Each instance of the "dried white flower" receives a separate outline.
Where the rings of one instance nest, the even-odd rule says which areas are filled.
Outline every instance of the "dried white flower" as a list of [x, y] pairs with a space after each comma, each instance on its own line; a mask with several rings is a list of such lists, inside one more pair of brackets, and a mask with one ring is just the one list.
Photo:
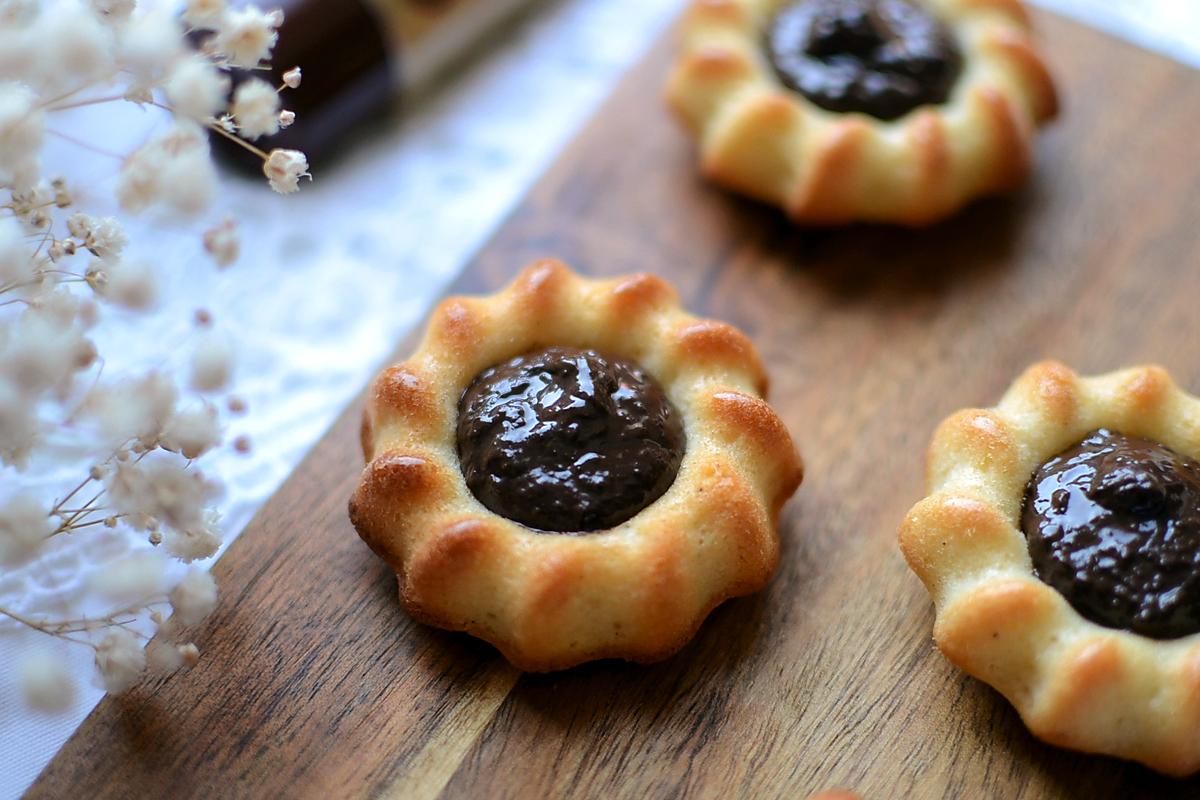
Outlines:
[[239, 67], [255, 67], [262, 61], [269, 58], [271, 51], [278, 39], [277, 29], [283, 20], [272, 13], [265, 13], [254, 6], [228, 11], [221, 17], [213, 43], [216, 49], [228, 59], [231, 65]]
[[169, 530], [164, 540], [167, 552], [174, 557], [186, 562], [207, 558], [215, 554], [221, 543], [221, 533], [219, 517], [215, 511], [205, 511], [203, 525], [186, 530]]
[[282, 80], [285, 86], [292, 89], [296, 89], [301, 85], [302, 77], [302, 72], [300, 66], [296, 66], [283, 73]]
[[188, 25], [198, 30], [217, 30], [226, 11], [226, 0], [187, 0], [183, 16]]
[[[0, 462], [18, 469], [23, 469], [38, 438], [39, 430], [39, 423], [34, 403], [22, 392], [8, 380], [0, 379]], [[3, 553], [0, 553], [0, 561], [4, 560]], [[0, 542], [0, 551], [5, 547]], [[0, 530], [4, 528], [0, 520]], [[0, 511], [1, 520], [4, 512]], [[5, 534], [0, 532], [0, 539]]]
[[294, 123], [296, 116], [294, 112], [290, 110], [283, 110], [279, 112], [278, 119], [279, 128], [285, 128], [289, 127]]
[[21, 659], [18, 668], [18, 678], [21, 691], [26, 703], [31, 709], [46, 713], [60, 713], [67, 710], [74, 703], [76, 690], [75, 682], [65, 662], [48, 651], [41, 649], [26, 652]]
[[101, 641], [96, 648], [95, 660], [106, 690], [110, 693], [117, 694], [127, 690], [137, 683], [146, 667], [146, 657], [141, 644], [134, 634], [122, 627], [115, 627]]
[[36, 552], [45, 542], [53, 531], [53, 527], [45, 506], [29, 492], [22, 491], [9, 498], [0, 508], [0, 563], [12, 564], [25, 560]]
[[144, 519], [131, 522], [135, 527], [150, 527], [149, 518], [162, 523], [177, 531], [201, 530], [205, 525], [205, 505], [215, 496], [216, 488], [197, 471], [187, 469], [184, 461], [173, 457], [151, 457], [138, 462], [119, 462], [105, 483], [112, 506], [120, 513]]
[[[61, 303], [47, 304], [43, 301], [27, 307], [16, 319], [0, 330], [0, 374], [18, 390], [31, 397], [52, 388], [64, 391], [68, 388], [75, 373], [89, 365], [95, 356], [95, 349], [87, 340], [81, 328], [74, 324], [74, 303], [69, 307]], [[69, 311], [69, 316], [64, 320], [63, 313]]]
[[191, 359], [191, 387], [200, 392], [215, 392], [221, 390], [228, 384], [233, 368], [233, 350], [226, 338], [214, 332], [210, 332], [200, 336]]
[[220, 443], [221, 437], [220, 425], [215, 407], [207, 405], [177, 411], [168, 421], [162, 433], [162, 443], [165, 448], [179, 453], [189, 459], [197, 458]]
[[216, 174], [209, 155], [208, 142], [198, 127], [192, 123], [179, 122], [168, 131], [154, 137], [127, 158], [122, 168], [117, 188], [117, 196], [123, 207], [135, 212], [154, 204], [161, 204], [181, 215], [195, 215], [208, 206], [215, 191]]
[[113, 51], [113, 30], [103, 24], [92, 10], [82, 6], [74, 0], [61, 0], [45, 6], [30, 35], [37, 41], [36, 79], [42, 92], [50, 95], [105, 79], [114, 72]]
[[90, 577], [89, 582], [94, 589], [107, 599], [117, 604], [126, 605], [136, 602], [144, 602], [162, 594], [166, 586], [166, 562], [163, 556], [154, 552], [144, 552], [110, 563]]
[[10, 217], [0, 217], [0, 288], [19, 285], [33, 278], [32, 252], [25, 242], [23, 231], [18, 223]]
[[39, 154], [42, 144], [44, 128], [44, 116], [38, 105], [38, 97], [27, 87], [13, 83], [0, 83], [0, 186], [7, 185], [23, 190], [33, 188], [39, 171]]
[[183, 32], [177, 18], [165, 9], [157, 9], [136, 16], [120, 29], [119, 40], [119, 60], [122, 68], [133, 74], [135, 87], [148, 87], [161, 82], [177, 60], [184, 54]]
[[97, 294], [110, 303], [133, 310], [146, 310], [156, 304], [158, 297], [158, 287], [155, 272], [144, 262], [138, 260], [104, 261], [103, 269], [106, 279], [101, 287], [97, 290]]
[[210, 254], [217, 265], [223, 268], [228, 266], [237, 260], [240, 248], [240, 239], [236, 224], [233, 219], [227, 218], [219, 225], [206, 231], [203, 236], [203, 244], [206, 251]]
[[103, 260], [107, 261], [119, 258], [128, 240], [121, 223], [115, 217], [105, 217], [98, 221], [93, 221], [90, 231], [84, 242], [86, 247], [94, 254]]
[[279, 128], [278, 116], [280, 101], [275, 89], [261, 79], [252, 78], [239, 85], [235, 92], [232, 113], [242, 135], [249, 139], [256, 139], [262, 136], [275, 134]]
[[126, 381], [99, 388], [90, 393], [85, 408], [96, 420], [109, 446], [115, 448], [131, 441], [156, 442], [161, 435], [163, 428], [174, 412], [177, 394], [174, 384], [162, 374], [152, 373], [139, 379]]
[[276, 148], [270, 152], [268, 159], [264, 162], [263, 171], [272, 189], [281, 194], [286, 194], [298, 191], [299, 187], [299, 177], [312, 177], [308, 172], [308, 164], [304, 153], [294, 150]]
[[173, 619], [185, 626], [197, 625], [213, 611], [217, 603], [217, 585], [207, 570], [192, 568], [170, 594], [170, 600], [174, 613]]
[[199, 121], [207, 121], [224, 109], [230, 85], [229, 77], [212, 65], [208, 59], [194, 54], [182, 60], [175, 65], [164, 86], [166, 95], [175, 112]]

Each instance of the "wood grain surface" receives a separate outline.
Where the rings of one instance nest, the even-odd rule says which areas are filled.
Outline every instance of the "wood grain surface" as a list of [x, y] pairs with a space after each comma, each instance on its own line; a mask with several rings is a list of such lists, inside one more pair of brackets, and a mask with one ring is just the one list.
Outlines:
[[732, 321], [754, 337], [773, 374], [772, 396], [807, 459], [808, 479], [784, 513], [782, 566], [767, 591], [720, 607], [680, 655], [648, 668], [607, 661], [552, 675], [519, 675], [486, 644], [413, 624], [397, 605], [393, 577], [356, 538], [345, 506], [360, 467], [357, 403], [349, 409], [214, 568], [224, 592], [219, 610], [198, 637], [205, 655], [195, 670], [102, 702], [33, 786], [31, 797], [785, 797], [840, 786], [874, 798], [1198, 797], [1200, 782], [1172, 782], [1129, 763], [1057, 750], [1032, 739], [1003, 698], [951, 667], [931, 645], [931, 603], [898, 554], [895, 530], [909, 506], [922, 496], [922, 455], [936, 422], [959, 407], [991, 403], [1031, 361], [1054, 356], [1087, 373], [1145, 361], [1164, 363], [1184, 386], [1200, 391], [1197, 299], [1200, 295], [1200, 74], [1058, 18], [1036, 15], [1063, 90], [1066, 116], [1038, 142], [1036, 181], [1015, 198], [982, 202], [945, 224], [921, 232], [872, 227], [800, 233], [773, 211], [711, 189], [696, 178], [691, 145], [663, 111], [660, 88], [671, 50], [664, 41], [633, 73], [465, 272], [457, 290], [494, 289], [534, 257], [557, 256], [593, 275], [650, 270], [674, 280], [691, 310]]

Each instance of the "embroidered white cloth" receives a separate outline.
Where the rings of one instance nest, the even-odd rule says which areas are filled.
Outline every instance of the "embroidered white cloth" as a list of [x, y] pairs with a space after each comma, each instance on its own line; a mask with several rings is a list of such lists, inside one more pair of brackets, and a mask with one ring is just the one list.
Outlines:
[[[108, 349], [107, 374], [178, 361], [177, 344], [188, 341], [192, 311], [202, 303], [240, 344], [236, 392], [248, 400], [251, 413], [232, 420], [230, 435], [249, 434], [255, 446], [247, 457], [224, 451], [210, 456], [210, 468], [228, 487], [222, 503], [228, 545], [442, 289], [611, 88], [616, 79], [681, 7], [683, 0], [565, 0], [547, 5], [504, 37], [501, 46], [411, 113], [393, 130], [367, 142], [333, 172], [320, 174], [296, 196], [280, 199], [257, 184], [229, 179], [223, 205], [241, 222], [244, 252], [238, 264], [221, 274], [209, 268], [192, 232], [165, 230], [148, 220], [129, 231], [144, 257], [172, 256], [161, 268], [168, 278], [161, 310], [151, 319], [133, 319], [140, 348]], [[12, 673], [19, 656], [40, 638], [12, 624], [0, 624], [0, 800], [20, 796], [102, 696], [100, 689], [88, 685], [67, 714], [51, 717], [28, 713], [19, 703]], [[1200, 67], [1200, 4], [1194, 0], [1036, 0], [1042, 4]], [[52, 597], [84, 593], [89, 569], [128, 551], [123, 536], [92, 535], [86, 561], [60, 552], [25, 570], [0, 576], [0, 602], [28, 611], [55, 613]], [[94, 117], [105, 145], [127, 153], [156, 124], [140, 111], [115, 115], [107, 108]], [[88, 675], [90, 652], [63, 647], [79, 675]], [[65, 144], [50, 159], [72, 160], [81, 156]], [[121, 319], [107, 335], [126, 339]], [[84, 198], [84, 208], [97, 209], [96, 198]]]

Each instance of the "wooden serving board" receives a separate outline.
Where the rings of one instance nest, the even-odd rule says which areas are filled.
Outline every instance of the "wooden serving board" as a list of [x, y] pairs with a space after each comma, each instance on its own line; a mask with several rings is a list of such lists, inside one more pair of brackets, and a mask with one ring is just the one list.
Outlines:
[[223, 591], [220, 609], [198, 637], [205, 656], [193, 671], [102, 702], [33, 786], [32, 797], [731, 797], [796, 797], [822, 788], [847, 787], [870, 797], [1200, 797], [1200, 782], [1172, 782], [1130, 763], [1061, 751], [1032, 739], [1003, 698], [950, 666], [931, 644], [931, 601], [897, 553], [896, 530], [908, 507], [922, 496], [922, 456], [935, 423], [958, 407], [991, 404], [1027, 363], [1054, 356], [1087, 373], [1150, 360], [1165, 364], [1183, 385], [1200, 391], [1197, 300], [1200, 296], [1200, 74], [1072, 23], [1036, 14], [1065, 98], [1065, 116], [1038, 142], [1036, 180], [1016, 198], [981, 202], [947, 223], [919, 232], [867, 226], [819, 233], [794, 230], [778, 213], [704, 185], [696, 175], [691, 144], [665, 113], [659, 94], [672, 49], [666, 40], [652, 51], [467, 269], [455, 290], [494, 290], [535, 257], [556, 256], [593, 275], [650, 270], [674, 280], [691, 310], [732, 321], [756, 340], [773, 376], [772, 396], [808, 462], [807, 480], [784, 514], [782, 564], [768, 590], [721, 606], [680, 654], [652, 667], [603, 662], [552, 675], [521, 675], [484, 643], [416, 625], [398, 608], [392, 574], [359, 542], [346, 517], [346, 503], [362, 464], [358, 446], [359, 404], [352, 405], [214, 568]]

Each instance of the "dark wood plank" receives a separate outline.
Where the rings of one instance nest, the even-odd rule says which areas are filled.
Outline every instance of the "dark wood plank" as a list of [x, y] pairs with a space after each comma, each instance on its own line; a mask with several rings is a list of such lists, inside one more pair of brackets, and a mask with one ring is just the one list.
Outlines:
[[1168, 781], [1132, 764], [1057, 750], [1034, 741], [1001, 697], [953, 669], [931, 645], [931, 603], [896, 551], [895, 527], [920, 495], [923, 451], [937, 421], [958, 407], [991, 403], [1026, 364], [1051, 355], [1089, 372], [1145, 361], [1163, 362], [1185, 386], [1200, 390], [1195, 298], [1200, 291], [1200, 164], [1194, 139], [1200, 116], [1200, 74], [1050, 15], [1038, 14], [1067, 101], [1065, 117], [1039, 142], [1037, 179], [1016, 198], [981, 202], [946, 224], [919, 232], [870, 227], [820, 232], [796, 232], [777, 213], [704, 186], [695, 175], [690, 144], [665, 115], [658, 96], [670, 49], [663, 43], [635, 71], [468, 269], [455, 290], [491, 290], [534, 257], [557, 256], [594, 275], [650, 269], [674, 280], [691, 309], [733, 321], [753, 336], [772, 370], [774, 401], [796, 436], [809, 466], [805, 485], [785, 513], [783, 565], [767, 591], [722, 606], [681, 654], [651, 668], [604, 662], [549, 676], [519, 675], [482, 643], [414, 625], [395, 604], [393, 578], [357, 540], [345, 517], [345, 503], [359, 469], [357, 404], [347, 411], [215, 568], [225, 592], [220, 610], [200, 637], [206, 656], [193, 672], [102, 703], [42, 775], [30, 796], [541, 797], [794, 796], [834, 785], [873, 797], [1195, 797], [1200, 783]]

